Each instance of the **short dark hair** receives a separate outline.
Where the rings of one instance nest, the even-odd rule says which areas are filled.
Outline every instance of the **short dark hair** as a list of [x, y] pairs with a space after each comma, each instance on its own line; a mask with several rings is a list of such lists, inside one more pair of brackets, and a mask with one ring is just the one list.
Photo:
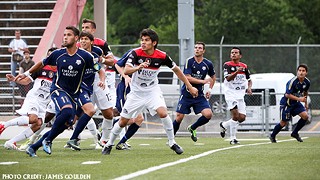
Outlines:
[[196, 41], [195, 45], [196, 44], [200, 44], [204, 47], [202, 48], [205, 49], [205, 43], [200, 41]]
[[96, 23], [92, 20], [84, 18], [82, 21], [82, 23], [91, 23], [92, 26], [95, 30], [96, 28]]
[[83, 37], [87, 37], [92, 41], [94, 41], [94, 36], [92, 34], [85, 31], [82, 31], [79, 36], [79, 38]]
[[305, 68], [306, 72], [308, 72], [308, 66], [305, 64], [301, 64], [297, 67], [297, 71], [300, 67]]
[[47, 52], [48, 54], [48, 52], [52, 52], [57, 49], [59, 48], [55, 47], [51, 47], [53, 48], [49, 48]]
[[231, 51], [232, 49], [236, 49], [239, 50], [239, 54], [242, 55], [241, 49], [238, 47], [232, 47]]
[[140, 33], [140, 38], [142, 38], [144, 36], [149, 36], [153, 43], [155, 41], [157, 42], [154, 48], [156, 49], [159, 41], [159, 38], [156, 32], [153, 30], [149, 28], [145, 29], [143, 29]]
[[71, 30], [72, 30], [75, 36], [79, 36], [80, 32], [76, 27], [72, 26], [67, 26], [66, 29]]

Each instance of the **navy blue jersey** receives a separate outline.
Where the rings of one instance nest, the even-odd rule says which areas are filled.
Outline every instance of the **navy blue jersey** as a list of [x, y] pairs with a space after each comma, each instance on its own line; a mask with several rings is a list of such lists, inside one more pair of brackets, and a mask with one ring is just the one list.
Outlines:
[[[129, 56], [128, 56], [132, 50], [131, 48], [130, 50], [125, 53], [117, 62], [116, 64], [120, 67], [125, 67], [126, 64]], [[120, 77], [122, 83], [123, 81], [124, 83], [125, 79], [121, 77], [121, 79]], [[130, 74], [129, 76], [131, 77], [133, 75]]]
[[92, 50], [91, 53], [94, 57], [94, 64], [95, 62], [94, 68], [92, 67], [86, 69], [82, 82], [81, 87], [82, 88], [88, 91], [89, 94], [92, 94], [93, 92], [93, 85], [95, 77], [96, 72], [101, 69], [98, 63], [99, 57], [102, 56], [103, 52], [102, 49], [96, 46], [92, 46]]
[[69, 55], [66, 48], [62, 48], [52, 52], [49, 57], [43, 60], [43, 65], [50, 65], [57, 66], [57, 73], [51, 88], [51, 92], [57, 89], [62, 89], [71, 95], [75, 94], [79, 91], [82, 80], [84, 73], [87, 68], [94, 68], [94, 57], [88, 52], [82, 49], [78, 48], [75, 54]]
[[[286, 87], [286, 94], [291, 94], [297, 97], [302, 97], [304, 96], [303, 93], [308, 91], [310, 86], [310, 80], [307, 78], [305, 78], [303, 82], [300, 82], [297, 76], [287, 82]], [[292, 100], [284, 96], [284, 98], [283, 96], [280, 102], [280, 105], [284, 105], [291, 106], [297, 103], [301, 103], [300, 102], [296, 100]]]
[[[211, 61], [205, 58], [204, 58], [202, 62], [200, 63], [197, 62], [194, 57], [188, 58], [183, 71], [185, 73], [183, 74], [189, 75], [194, 78], [204, 80], [208, 74], [211, 77], [215, 75], [215, 72], [213, 64]], [[195, 84], [191, 83], [193, 87], [197, 88], [198, 90], [198, 96], [204, 96], [204, 91], [203, 93], [204, 85], [205, 84]], [[186, 87], [184, 83], [181, 89], [181, 95], [185, 95], [183, 96], [188, 97], [194, 98], [193, 97], [186, 89]]]

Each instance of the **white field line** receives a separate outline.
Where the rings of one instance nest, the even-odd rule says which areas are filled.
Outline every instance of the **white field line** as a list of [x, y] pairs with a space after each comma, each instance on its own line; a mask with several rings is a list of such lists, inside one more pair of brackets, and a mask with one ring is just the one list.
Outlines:
[[[196, 159], [212, 154], [216, 152], [232, 149], [249, 146], [263, 145], [267, 144], [271, 144], [271, 142], [260, 142], [262, 143], [258, 143], [243, 145], [237, 145], [224, 148], [217, 149], [208, 151], [197, 155], [191, 156], [187, 158], [181, 159], [173, 162], [162, 164], [161, 165], [152, 167], [142, 170], [126, 175], [115, 178], [115, 180], [125, 180], [130, 179], [143, 175], [147, 174], [151, 172], [155, 171], [168, 167], [173, 166], [178, 164], [183, 163]], [[279, 143], [280, 142], [294, 141], [297, 139], [288, 139], [286, 140], [280, 140], [276, 141]], [[304, 137], [301, 139], [305, 139], [309, 137]]]

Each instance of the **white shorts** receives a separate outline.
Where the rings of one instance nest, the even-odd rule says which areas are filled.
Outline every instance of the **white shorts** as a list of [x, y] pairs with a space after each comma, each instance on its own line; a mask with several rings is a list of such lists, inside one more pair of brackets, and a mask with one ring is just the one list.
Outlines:
[[229, 99], [227, 100], [226, 101], [227, 105], [227, 109], [230, 110], [234, 108], [236, 105], [238, 110], [238, 111], [241, 115], [242, 114], [246, 115], [246, 105], [244, 101], [244, 99]]
[[120, 115], [123, 117], [128, 119], [137, 117], [138, 115], [146, 110], [148, 110], [148, 111], [152, 116], [156, 114], [156, 110], [160, 107], [166, 107], [165, 101], [162, 94], [161, 90], [154, 88], [157, 89], [149, 92], [136, 92], [132, 91], [127, 95], [127, 99]]
[[107, 87], [103, 90], [101, 87], [97, 86], [97, 83], [94, 83], [93, 89], [93, 93], [91, 97], [92, 103], [96, 105], [99, 108], [97, 109], [103, 110], [108, 109], [112, 107], [114, 107], [113, 106], [110, 95], [108, 87]]
[[107, 86], [109, 87], [108, 90], [108, 97], [109, 97], [111, 102], [114, 108], [116, 104], [116, 90], [115, 86]]
[[26, 98], [24, 101], [23, 105], [22, 105], [21, 109], [15, 111], [19, 114], [23, 116], [24, 115], [26, 116], [30, 114], [34, 114], [38, 116], [38, 118], [40, 118], [44, 121], [46, 110], [46, 108], [48, 101], [44, 100], [40, 101], [37, 99]]
[[51, 100], [47, 106], [46, 108], [46, 112], [53, 113], [51, 114], [56, 114], [55, 105], [55, 103]]

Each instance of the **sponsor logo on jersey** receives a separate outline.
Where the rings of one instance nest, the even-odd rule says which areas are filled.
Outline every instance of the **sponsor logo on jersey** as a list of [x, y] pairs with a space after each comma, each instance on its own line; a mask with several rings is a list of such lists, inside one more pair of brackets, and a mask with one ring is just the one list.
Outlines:
[[76, 64], [79, 65], [81, 64], [81, 60], [76, 60]]

